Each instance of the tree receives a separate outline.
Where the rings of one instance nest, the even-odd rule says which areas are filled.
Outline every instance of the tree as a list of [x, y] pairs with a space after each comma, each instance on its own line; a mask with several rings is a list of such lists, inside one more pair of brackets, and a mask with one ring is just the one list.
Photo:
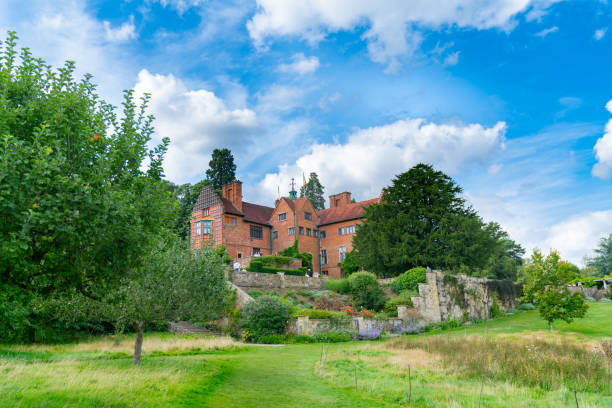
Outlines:
[[579, 293], [571, 294], [567, 288], [567, 283], [579, 276], [579, 270], [575, 265], [561, 260], [558, 252], [553, 250], [546, 257], [536, 248], [525, 266], [525, 282], [523, 288], [524, 295], [522, 301], [535, 303], [538, 307], [540, 314], [549, 324], [551, 331], [554, 330], [554, 320], [563, 320], [569, 323], [575, 318], [579, 318], [584, 316], [588, 308], [583, 296]]
[[300, 197], [308, 197], [316, 210], [321, 210], [325, 208], [324, 187], [319, 181], [318, 176], [316, 172], [311, 172], [308, 179], [307, 183], [300, 188]]
[[587, 260], [587, 265], [596, 269], [598, 273], [595, 275], [601, 277], [612, 274], [612, 233], [607, 237], [603, 237], [600, 241], [599, 248], [595, 249], [596, 256], [592, 258]]
[[497, 244], [491, 233], [472, 208], [467, 205], [461, 195], [462, 190], [450, 177], [426, 164], [418, 164], [406, 172], [396, 176], [391, 186], [385, 188], [382, 204], [374, 204], [366, 208], [364, 215], [365, 221], [357, 227], [356, 235], [353, 240], [353, 245], [364, 268], [380, 274], [389, 274], [396, 275], [411, 268], [424, 265], [437, 268], [450, 269], [457, 269], [462, 266], [474, 269], [483, 269]]
[[224, 275], [225, 266], [222, 255], [209, 249], [194, 251], [189, 249], [187, 243], [170, 236], [160, 241], [146, 259], [145, 263], [122, 278], [119, 286], [99, 300], [93, 300], [76, 293], [72, 297], [62, 300], [63, 307], [57, 310], [65, 315], [71, 315], [72, 319], [81, 319], [85, 316], [114, 322], [119, 332], [128, 327], [136, 331], [133, 361], [136, 365], [140, 364], [144, 332], [147, 325], [179, 320], [209, 321], [219, 316], [225, 305], [226, 296], [229, 290]]
[[221, 149], [213, 149], [212, 157], [209, 163], [209, 168], [206, 172], [207, 179], [213, 187], [214, 189], [219, 190], [224, 185], [230, 183], [235, 180], [236, 166], [234, 162], [234, 158], [230, 150], [226, 148]]
[[[73, 78], [74, 62], [68, 62], [56, 71], [23, 49], [17, 59], [16, 34], [9, 33], [0, 57], [0, 284], [43, 295], [74, 288], [89, 297], [99, 297], [130, 270], [142, 264], [153, 242], [171, 222], [175, 210], [174, 203], [161, 179], [163, 175], [162, 163], [169, 141], [166, 137], [159, 146], [149, 150], [147, 145], [151, 139], [153, 117], [146, 115], [148, 95], [137, 106], [132, 91], [125, 91], [121, 118], [117, 117], [114, 108], [99, 98], [89, 75], [78, 81]], [[142, 170], [146, 160], [149, 170]]]
[[338, 264], [346, 276], [350, 275], [355, 272], [359, 271], [362, 268], [359, 262], [356, 252], [353, 250], [346, 254], [344, 261], [339, 263]]
[[484, 270], [487, 277], [495, 279], [506, 279], [517, 280], [518, 273], [523, 264], [522, 256], [524, 255], [525, 251], [522, 247], [511, 239], [506, 231], [502, 230], [500, 225], [495, 222], [490, 222], [485, 226], [495, 244]]
[[383, 307], [387, 299], [386, 295], [382, 288], [379, 285], [375, 274], [364, 271], [351, 274], [348, 279], [352, 296], [357, 306], [371, 310], [378, 311]]

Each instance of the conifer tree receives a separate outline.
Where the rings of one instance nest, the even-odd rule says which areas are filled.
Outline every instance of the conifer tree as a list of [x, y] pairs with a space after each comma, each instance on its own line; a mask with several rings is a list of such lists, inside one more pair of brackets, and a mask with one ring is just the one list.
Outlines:
[[302, 186], [300, 190], [300, 197], [308, 197], [316, 210], [321, 210], [325, 208], [324, 187], [320, 182], [318, 176], [316, 172], [311, 172], [308, 180], [305, 185]]

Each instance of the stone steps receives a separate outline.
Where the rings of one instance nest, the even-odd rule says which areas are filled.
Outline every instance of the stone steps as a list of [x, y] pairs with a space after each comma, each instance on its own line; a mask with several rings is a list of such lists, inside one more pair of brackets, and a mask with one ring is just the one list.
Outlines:
[[176, 322], [168, 322], [168, 330], [173, 333], [178, 334], [206, 334], [218, 336], [222, 336], [222, 333], [215, 332], [205, 328], [194, 325], [189, 322], [185, 321], [180, 321]]

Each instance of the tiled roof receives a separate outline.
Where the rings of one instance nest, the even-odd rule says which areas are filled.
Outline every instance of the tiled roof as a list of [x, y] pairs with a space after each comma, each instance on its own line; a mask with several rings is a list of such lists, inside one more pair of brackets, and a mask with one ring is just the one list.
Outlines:
[[325, 225], [354, 219], [358, 219], [363, 217], [364, 208], [379, 202], [379, 198], [372, 199], [337, 207], [331, 208], [317, 211], [317, 215], [319, 218], [319, 225]]
[[270, 207], [249, 203], [243, 201], [242, 206], [243, 206], [244, 220], [251, 221], [256, 223], [268, 225], [271, 217], [275, 209]]
[[199, 211], [205, 208], [215, 207], [213, 206], [221, 205], [221, 201], [218, 195], [215, 191], [211, 186], [204, 186], [202, 189], [194, 206], [193, 212]]
[[224, 212], [227, 213], [238, 215], [245, 215], [241, 212], [240, 212], [230, 200], [226, 198], [221, 198], [221, 200], [223, 204]]

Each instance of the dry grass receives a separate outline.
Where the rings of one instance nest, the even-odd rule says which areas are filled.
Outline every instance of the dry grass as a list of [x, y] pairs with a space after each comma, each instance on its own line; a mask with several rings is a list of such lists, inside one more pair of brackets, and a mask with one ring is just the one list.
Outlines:
[[537, 336], [492, 339], [477, 336], [459, 337], [431, 336], [420, 338], [404, 338], [391, 340], [388, 344], [392, 350], [422, 350], [442, 356], [442, 363], [455, 374], [477, 377], [484, 375], [489, 378], [550, 390], [571, 386], [583, 391], [603, 391], [608, 390], [605, 362], [602, 353], [589, 345], [579, 345], [565, 338], [542, 339]]
[[[147, 353], [152, 352], [166, 352], [194, 350], [217, 350], [243, 344], [236, 341], [229, 337], [215, 337], [207, 335], [149, 335], [145, 334], [143, 344], [143, 352]], [[99, 337], [94, 340], [75, 344], [53, 345], [11, 345], [3, 346], [4, 350], [19, 352], [50, 352], [54, 353], [87, 352], [110, 352], [133, 353], [135, 339], [133, 335], [108, 335], [110, 336]]]

